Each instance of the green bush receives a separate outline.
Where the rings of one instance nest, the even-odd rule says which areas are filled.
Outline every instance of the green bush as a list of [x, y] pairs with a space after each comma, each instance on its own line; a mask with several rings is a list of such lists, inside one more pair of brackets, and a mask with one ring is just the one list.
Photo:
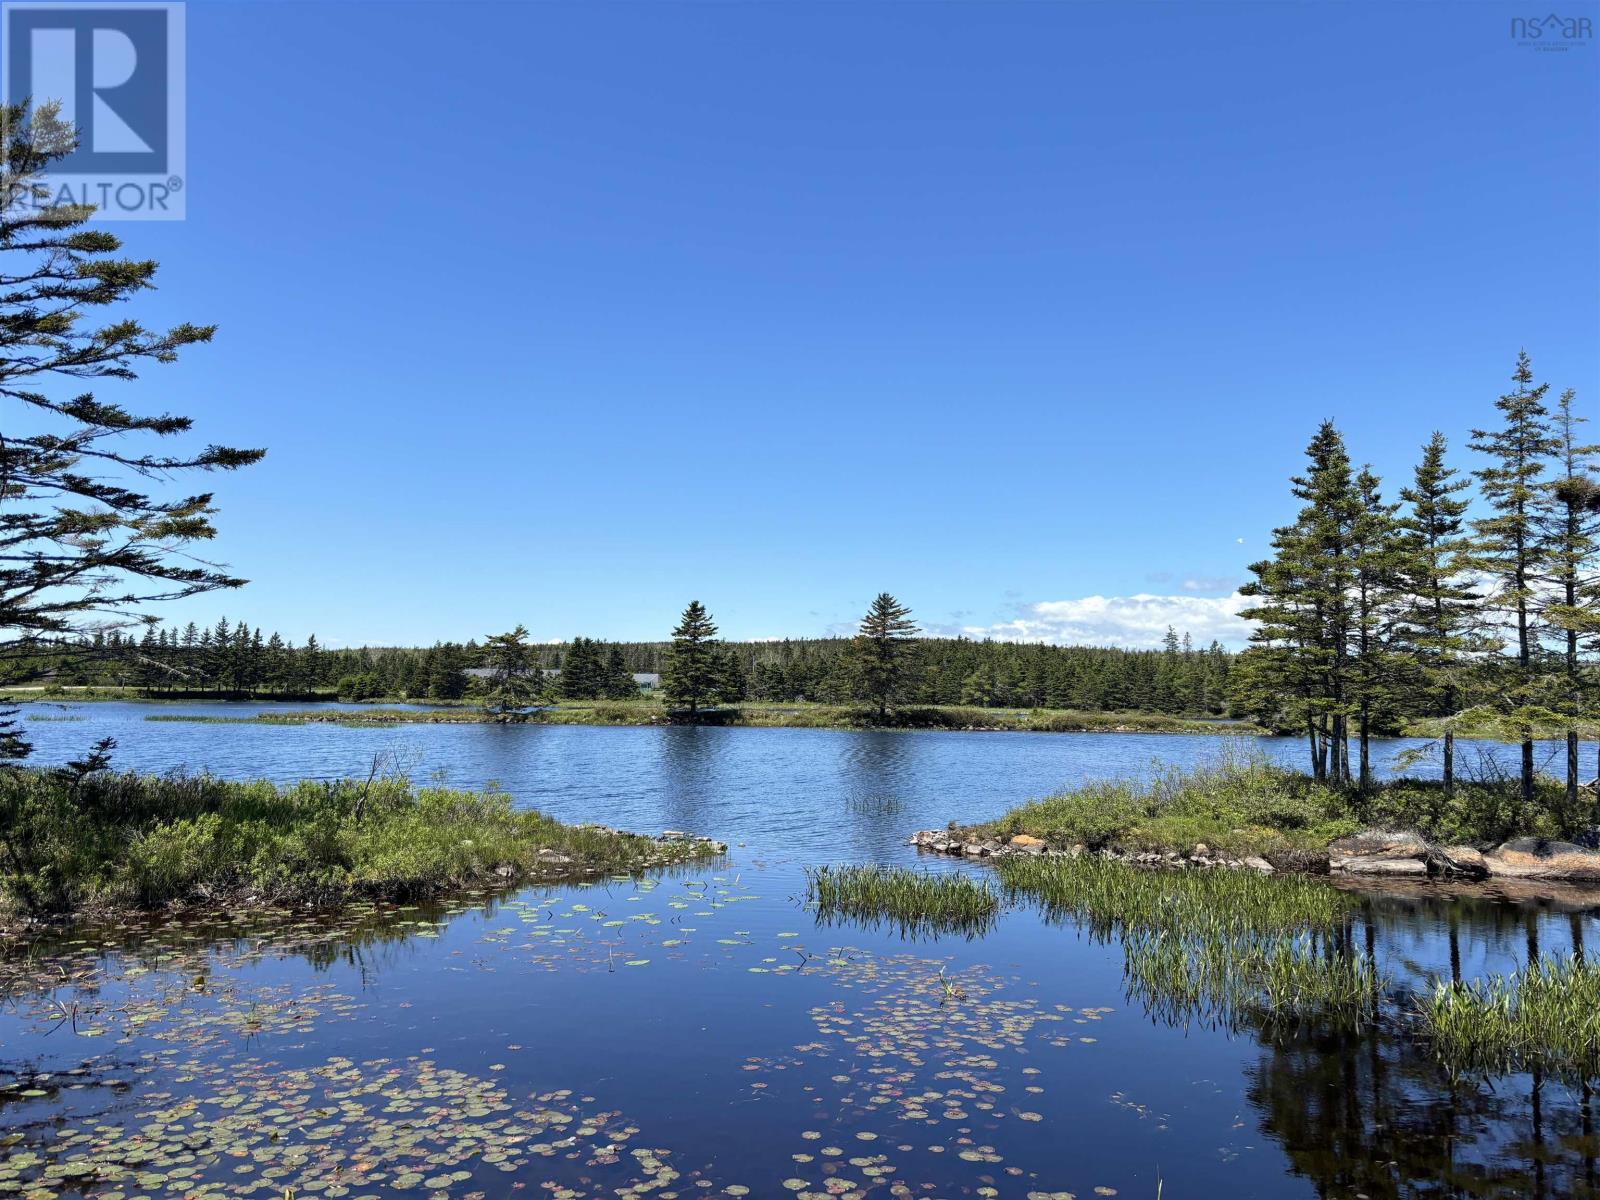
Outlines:
[[155, 777], [101, 772], [76, 779], [63, 771], [0, 769], [0, 894], [12, 905], [38, 912], [158, 905], [248, 893], [278, 903], [332, 903], [355, 895], [418, 898], [460, 886], [545, 868], [540, 851], [565, 855], [572, 871], [628, 870], [705, 853], [698, 842], [667, 843], [596, 828], [566, 826], [535, 811], [517, 809], [508, 795], [430, 789], [414, 792], [400, 780], [305, 782], [283, 789], [266, 782], [230, 783], [207, 777]]
[[1515, 835], [1572, 838], [1589, 822], [1591, 799], [1582, 796], [1576, 809], [1568, 812], [1561, 783], [1541, 778], [1533, 806], [1523, 806], [1513, 780], [1459, 781], [1448, 799], [1440, 782], [1405, 779], [1379, 784], [1366, 793], [1320, 785], [1304, 775], [1274, 765], [1258, 754], [1224, 752], [1217, 764], [1197, 771], [1160, 773], [1152, 782], [1096, 782], [1025, 804], [976, 832], [1005, 839], [1023, 832], [1059, 845], [1081, 844], [1091, 849], [1189, 848], [1198, 843], [1238, 854], [1284, 854], [1317, 849], [1362, 827], [1417, 830], [1431, 840], [1449, 843], [1495, 844]]

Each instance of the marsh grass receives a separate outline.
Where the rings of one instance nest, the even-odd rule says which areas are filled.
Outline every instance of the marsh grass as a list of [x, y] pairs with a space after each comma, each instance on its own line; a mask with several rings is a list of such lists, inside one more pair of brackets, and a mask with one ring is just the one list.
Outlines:
[[1600, 1076], [1600, 967], [1571, 955], [1546, 957], [1512, 974], [1459, 983], [1440, 981], [1418, 1003], [1419, 1024], [1443, 1064], [1455, 1071], [1546, 1070], [1559, 1075], [1589, 1079]]
[[807, 901], [822, 922], [843, 919], [872, 922], [887, 921], [907, 937], [957, 933], [972, 937], [987, 931], [997, 917], [1001, 902], [999, 894], [988, 883], [965, 874], [936, 874], [905, 868], [871, 865], [807, 868]]
[[1370, 1015], [1382, 982], [1371, 964], [1349, 950], [1348, 924], [1360, 902], [1321, 881], [1299, 876], [1263, 876], [1250, 871], [1202, 870], [1150, 871], [1113, 859], [1052, 857], [1002, 858], [996, 864], [1008, 898], [1035, 900], [1048, 919], [1076, 921], [1101, 940], [1120, 940], [1125, 954], [1125, 975], [1130, 995], [1140, 999], [1152, 1014], [1179, 1021], [1196, 1020], [1233, 1025], [1245, 1019], [1280, 1021], [1331, 1019], [1344, 1024], [1362, 1024]]
[[465, 887], [537, 877], [624, 872], [705, 855], [708, 847], [694, 841], [666, 842], [591, 826], [568, 826], [538, 812], [516, 808], [507, 793], [413, 789], [402, 779], [304, 783], [282, 788], [266, 782], [234, 783], [203, 776], [156, 777], [104, 772], [74, 779], [62, 771], [0, 769], [0, 898], [19, 909], [56, 913], [147, 909], [175, 902], [251, 900], [257, 903], [334, 904], [362, 897], [417, 900]]
[[1304, 775], [1273, 764], [1257, 750], [1224, 742], [1210, 764], [1191, 770], [1159, 769], [1149, 779], [1094, 782], [1021, 805], [1001, 818], [971, 830], [975, 836], [1002, 839], [1025, 833], [1053, 844], [1133, 852], [1156, 849], [1188, 850], [1197, 844], [1239, 855], [1259, 855], [1292, 863], [1298, 853], [1324, 850], [1330, 842], [1364, 827], [1418, 830], [1430, 839], [1447, 843], [1497, 841], [1523, 834], [1560, 838], [1572, 837], [1588, 820], [1592, 798], [1569, 809], [1561, 784], [1541, 777], [1533, 806], [1521, 802], [1515, 779], [1490, 777], [1459, 781], [1448, 798], [1437, 781], [1399, 779], [1379, 784], [1366, 794], [1321, 785]]

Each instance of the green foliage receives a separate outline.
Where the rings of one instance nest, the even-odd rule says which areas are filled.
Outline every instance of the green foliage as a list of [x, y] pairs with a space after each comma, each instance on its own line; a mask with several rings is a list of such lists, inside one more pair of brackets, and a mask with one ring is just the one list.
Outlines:
[[980, 834], [1004, 838], [1026, 833], [1059, 846], [1081, 844], [1092, 850], [1187, 849], [1198, 843], [1235, 854], [1286, 855], [1324, 848], [1333, 840], [1364, 827], [1414, 829], [1442, 843], [1496, 843], [1518, 835], [1571, 838], [1587, 823], [1587, 804], [1567, 805], [1562, 788], [1552, 780], [1539, 780], [1533, 804], [1523, 802], [1516, 779], [1491, 775], [1446, 789], [1440, 781], [1401, 779], [1378, 784], [1363, 793], [1316, 783], [1311, 777], [1277, 767], [1258, 756], [1225, 753], [1218, 765], [1192, 772], [1166, 771], [1149, 783], [1122, 781], [1093, 783], [1025, 804], [977, 830]]
[[1431, 1042], [1441, 1061], [1454, 1071], [1547, 1071], [1570, 1078], [1593, 1079], [1600, 1075], [1600, 967], [1576, 956], [1546, 957], [1508, 976], [1497, 975], [1475, 982], [1439, 981], [1417, 1006], [1421, 1031]]
[[509, 632], [489, 636], [485, 640], [482, 657], [483, 664], [489, 673], [485, 679], [482, 697], [485, 711], [501, 719], [518, 714], [534, 703], [541, 689], [541, 678], [530, 646], [527, 641], [527, 630], [520, 624]]
[[1096, 782], [1023, 805], [981, 830], [1004, 839], [1023, 832], [1058, 845], [1081, 844], [1091, 849], [1189, 848], [1198, 843], [1238, 854], [1266, 854], [1319, 848], [1359, 827], [1347, 796], [1340, 790], [1319, 786], [1307, 777], [1275, 767], [1260, 756], [1226, 754], [1217, 766], [1187, 773], [1167, 771], [1148, 783], [1128, 781]]
[[[96, 325], [96, 314], [153, 288], [158, 263], [116, 257], [121, 241], [104, 227], [85, 229], [94, 207], [60, 202], [46, 174], [76, 148], [76, 134], [59, 115], [59, 102], [0, 105], [0, 277], [0, 397], [7, 401], [8, 421], [0, 452], [0, 662], [22, 664], [44, 647], [78, 642], [124, 613], [126, 624], [138, 624], [151, 604], [240, 585], [243, 581], [205, 562], [195, 547], [214, 537], [212, 496], [208, 492], [160, 500], [140, 488], [188, 472], [230, 471], [257, 462], [265, 452], [212, 445], [185, 454], [135, 449], [141, 438], [167, 439], [190, 431], [190, 418], [163, 412], [143, 416], [84, 391], [86, 380], [134, 380], [145, 365], [175, 362], [181, 350], [211, 341], [215, 327], [185, 323], [154, 331], [127, 317]], [[13, 710], [0, 711], [0, 758], [23, 758], [30, 748]]]
[[725, 662], [716, 642], [717, 629], [703, 605], [697, 599], [689, 602], [672, 634], [672, 642], [667, 654], [662, 686], [664, 693], [678, 704], [687, 706], [691, 715], [697, 714], [702, 704], [714, 702], [721, 694], [727, 679]]
[[1014, 857], [996, 861], [1009, 897], [1034, 899], [1049, 918], [1083, 923], [1096, 938], [1121, 940], [1129, 989], [1151, 1009], [1173, 1019], [1210, 1018], [1233, 1024], [1250, 1015], [1286, 1020], [1317, 1016], [1354, 1024], [1363, 1022], [1381, 983], [1369, 964], [1349, 952], [1345, 930], [1357, 901], [1323, 882], [1301, 877], [1265, 877], [1252, 872], [1191, 870], [1153, 871], [1102, 858]]
[[857, 698], [865, 700], [873, 705], [880, 721], [885, 718], [889, 704], [898, 698], [901, 691], [904, 671], [904, 646], [920, 632], [909, 610], [888, 592], [877, 595], [860, 625], [859, 631], [852, 644], [852, 664], [855, 676]]
[[999, 909], [999, 897], [987, 882], [962, 873], [935, 874], [904, 868], [870, 865], [806, 868], [807, 902], [823, 921], [844, 918], [872, 921], [886, 919], [907, 936], [957, 932], [972, 937], [989, 929]]
[[268, 782], [234, 783], [203, 777], [9, 770], [0, 771], [0, 890], [8, 901], [35, 912], [63, 912], [220, 899], [248, 893], [272, 902], [333, 903], [355, 896], [419, 898], [463, 885], [497, 881], [501, 867], [516, 875], [542, 870], [541, 849], [568, 856], [572, 873], [629, 870], [705, 852], [697, 842], [666, 843], [592, 827], [569, 827], [534, 811], [517, 809], [504, 792], [468, 793], [439, 789], [412, 790], [404, 780], [390, 778], [277, 788]]

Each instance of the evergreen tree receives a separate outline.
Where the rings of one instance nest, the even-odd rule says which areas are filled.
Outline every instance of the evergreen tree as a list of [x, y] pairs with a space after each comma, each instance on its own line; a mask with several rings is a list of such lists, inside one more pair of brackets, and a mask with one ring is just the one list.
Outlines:
[[1600, 617], [1593, 575], [1594, 560], [1600, 543], [1596, 514], [1600, 507], [1600, 488], [1594, 477], [1594, 458], [1600, 446], [1580, 443], [1577, 427], [1587, 420], [1574, 412], [1575, 393], [1570, 388], [1560, 395], [1552, 422], [1557, 476], [1549, 483], [1538, 511], [1541, 535], [1549, 550], [1548, 583], [1556, 598], [1547, 600], [1542, 613], [1562, 643], [1562, 671], [1554, 702], [1566, 721], [1566, 799], [1569, 812], [1576, 808], [1579, 785], [1579, 724], [1585, 716], [1587, 687], [1580, 661], [1580, 638], [1600, 630]]
[[597, 643], [588, 638], [575, 637], [563, 661], [560, 683], [560, 694], [567, 699], [595, 699], [601, 696], [604, 684], [603, 665]]
[[608, 647], [603, 674], [602, 694], [605, 698], [613, 700], [624, 700], [636, 698], [640, 689], [628, 667], [621, 647], [614, 644]]
[[1291, 477], [1292, 494], [1304, 503], [1295, 523], [1273, 531], [1274, 557], [1251, 565], [1255, 578], [1240, 591], [1261, 601], [1240, 614], [1258, 623], [1251, 636], [1252, 648], [1238, 663], [1235, 694], [1248, 709], [1279, 726], [1299, 725], [1307, 736], [1312, 772], [1316, 780], [1342, 784], [1349, 779], [1347, 726], [1351, 694], [1352, 597], [1356, 584], [1351, 532], [1362, 511], [1343, 439], [1331, 422], [1324, 421], [1305, 451], [1311, 465], [1304, 475]]
[[[141, 435], [168, 439], [189, 432], [192, 420], [172, 414], [140, 415], [84, 390], [84, 380], [132, 380], [146, 363], [171, 363], [185, 347], [210, 341], [215, 327], [184, 323], [164, 331], [146, 329], [130, 317], [95, 327], [92, 315], [152, 288], [157, 263], [118, 257], [121, 241], [103, 226], [85, 228], [95, 208], [57, 201], [47, 173], [76, 149], [76, 135], [53, 101], [36, 106], [0, 104], [0, 278], [0, 396], [10, 403], [6, 433], [0, 447], [0, 667], [27, 664], [46, 645], [82, 647], [85, 631], [157, 602], [238, 586], [244, 582], [195, 558], [193, 546], [214, 537], [212, 496], [203, 493], [164, 501], [139, 489], [141, 484], [187, 472], [237, 469], [260, 460], [264, 452], [211, 445], [195, 453], [153, 453], [132, 447]], [[12, 709], [0, 709], [0, 758], [22, 758], [31, 750]]]
[[[1403, 597], [1399, 622], [1400, 636], [1415, 668], [1421, 712], [1426, 716], [1453, 718], [1461, 706], [1468, 654], [1479, 647], [1474, 634], [1479, 596], [1470, 586], [1470, 539], [1464, 534], [1464, 517], [1470, 503], [1459, 495], [1471, 485], [1445, 462], [1447, 443], [1443, 434], [1436, 431], [1425, 447], [1410, 486], [1399, 493], [1408, 508], [1402, 522], [1400, 585]], [[1446, 724], [1443, 736], [1443, 782], [1446, 798], [1454, 794], [1454, 724]]]
[[1354, 566], [1353, 611], [1354, 642], [1352, 692], [1358, 724], [1359, 754], [1358, 783], [1363, 792], [1371, 789], [1370, 740], [1376, 715], [1395, 709], [1399, 701], [1395, 648], [1392, 635], [1403, 562], [1397, 504], [1384, 503], [1380, 493], [1380, 481], [1369, 468], [1363, 468], [1354, 481], [1359, 510], [1351, 528], [1351, 549]]
[[520, 712], [534, 703], [540, 689], [533, 648], [528, 643], [527, 629], [520, 624], [511, 631], [486, 637], [483, 649], [483, 664], [490, 672], [485, 682], [483, 699], [485, 710], [503, 719]]
[[905, 644], [919, 632], [910, 610], [886, 592], [878, 594], [862, 621], [853, 645], [857, 698], [867, 700], [875, 706], [879, 721], [886, 718], [888, 705], [897, 698], [902, 679]]
[[1553, 714], [1541, 705], [1535, 663], [1537, 636], [1534, 621], [1539, 600], [1534, 587], [1551, 563], [1551, 549], [1538, 520], [1543, 474], [1550, 459], [1560, 449], [1543, 402], [1549, 384], [1535, 384], [1527, 352], [1520, 353], [1513, 377], [1515, 389], [1496, 400], [1504, 422], [1497, 430], [1472, 430], [1470, 447], [1494, 460], [1491, 465], [1475, 471], [1483, 498], [1494, 514], [1472, 523], [1476, 537], [1473, 556], [1476, 567], [1490, 577], [1492, 589], [1486, 597], [1487, 606], [1510, 627], [1514, 657], [1505, 665], [1501, 719], [1521, 735], [1520, 792], [1524, 805], [1531, 805], [1534, 793], [1534, 730]]
[[723, 664], [716, 645], [717, 628], [700, 602], [693, 599], [685, 609], [678, 625], [673, 631], [662, 680], [663, 691], [673, 702], [688, 706], [691, 717], [697, 716], [701, 704], [714, 699], [721, 679]]

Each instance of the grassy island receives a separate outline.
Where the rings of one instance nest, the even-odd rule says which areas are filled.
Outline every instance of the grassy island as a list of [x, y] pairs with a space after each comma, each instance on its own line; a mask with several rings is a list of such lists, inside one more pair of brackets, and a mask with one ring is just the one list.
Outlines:
[[507, 793], [420, 789], [394, 779], [276, 786], [268, 782], [234, 783], [214, 778], [10, 769], [0, 772], [0, 904], [13, 915], [75, 915], [151, 909], [170, 904], [334, 904], [357, 898], [419, 900], [464, 887], [635, 870], [721, 853], [721, 845], [683, 835], [648, 837], [591, 825], [566, 825], [538, 812], [515, 808]]
[[1006, 841], [1021, 834], [1057, 846], [1130, 853], [1175, 849], [1187, 852], [1198, 844], [1236, 855], [1292, 856], [1294, 852], [1323, 850], [1333, 841], [1366, 828], [1416, 831], [1426, 839], [1447, 844], [1497, 843], [1518, 836], [1552, 839], [1572, 838], [1587, 825], [1592, 811], [1593, 795], [1581, 795], [1577, 809], [1568, 807], [1560, 781], [1541, 778], [1532, 805], [1522, 802], [1514, 781], [1457, 782], [1448, 794], [1439, 781], [1405, 778], [1372, 785], [1368, 790], [1331, 787], [1252, 755], [1225, 755], [1217, 765], [1193, 772], [1168, 772], [1146, 781], [1094, 782], [1023, 804], [998, 819], [970, 827], [968, 836]]

